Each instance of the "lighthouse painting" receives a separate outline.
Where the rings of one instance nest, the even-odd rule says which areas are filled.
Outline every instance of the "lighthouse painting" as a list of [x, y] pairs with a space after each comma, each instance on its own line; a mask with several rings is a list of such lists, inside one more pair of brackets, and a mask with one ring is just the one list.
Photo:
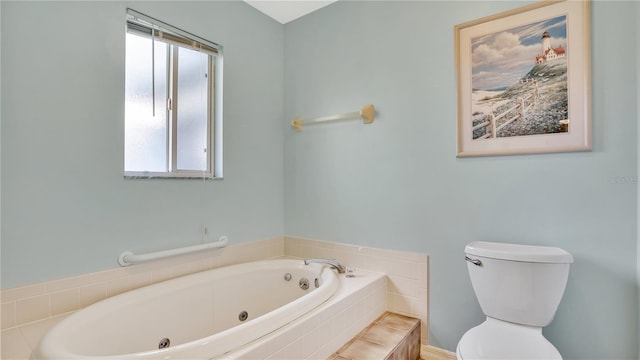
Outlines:
[[471, 102], [472, 136], [473, 141], [489, 141], [497, 138], [567, 133], [570, 128], [568, 102], [567, 59], [570, 55], [567, 43], [567, 16], [563, 15], [476, 37], [471, 39], [471, 72], [472, 98]]
[[457, 92], [457, 157], [467, 157], [581, 151], [591, 150], [591, 40], [591, 1], [560, 1], [541, 1], [456, 25], [454, 31]]

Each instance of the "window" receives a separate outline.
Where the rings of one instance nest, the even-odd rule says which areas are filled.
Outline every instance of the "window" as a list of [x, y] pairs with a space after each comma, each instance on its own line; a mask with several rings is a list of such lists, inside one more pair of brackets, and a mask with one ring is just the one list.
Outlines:
[[127, 16], [125, 86], [125, 146], [124, 177], [159, 178], [222, 178], [222, 46], [213, 43], [132, 10], [128, 8]]

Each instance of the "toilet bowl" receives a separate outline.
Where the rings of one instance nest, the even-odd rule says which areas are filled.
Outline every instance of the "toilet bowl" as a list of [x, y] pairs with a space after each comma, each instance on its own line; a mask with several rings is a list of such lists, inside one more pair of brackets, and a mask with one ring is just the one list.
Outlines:
[[558, 351], [542, 334], [542, 328], [515, 324], [487, 317], [486, 321], [466, 332], [458, 343], [456, 354], [458, 360], [492, 359], [563, 359]]
[[574, 258], [568, 253], [560, 248], [488, 242], [473, 242], [465, 247], [465, 257], [474, 292], [487, 319], [483, 323], [467, 331], [459, 341], [455, 354], [459, 360], [482, 359], [562, 359], [561, 354], [542, 334], [542, 328], [552, 321], [565, 289], [570, 265]]

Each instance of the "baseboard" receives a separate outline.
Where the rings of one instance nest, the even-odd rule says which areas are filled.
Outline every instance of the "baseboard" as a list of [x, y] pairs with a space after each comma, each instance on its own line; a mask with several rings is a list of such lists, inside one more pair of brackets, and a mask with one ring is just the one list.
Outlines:
[[421, 345], [421, 360], [456, 360], [456, 354], [452, 352], [442, 349], [429, 345]]

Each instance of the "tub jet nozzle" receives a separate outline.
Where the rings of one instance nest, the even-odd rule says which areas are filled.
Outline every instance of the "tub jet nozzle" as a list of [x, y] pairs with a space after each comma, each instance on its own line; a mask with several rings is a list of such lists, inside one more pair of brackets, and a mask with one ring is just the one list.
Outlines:
[[162, 349], [167, 348], [170, 346], [170, 339], [166, 338], [162, 338], [164, 339], [161, 339], [158, 345], [158, 349]]

